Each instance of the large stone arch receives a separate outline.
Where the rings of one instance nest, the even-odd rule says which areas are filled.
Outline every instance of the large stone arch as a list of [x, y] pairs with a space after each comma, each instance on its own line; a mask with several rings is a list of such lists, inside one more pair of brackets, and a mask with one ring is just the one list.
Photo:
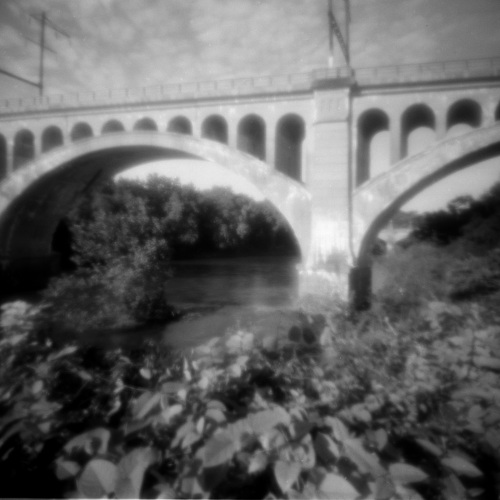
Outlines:
[[16, 268], [49, 266], [52, 236], [58, 223], [81, 193], [88, 189], [100, 179], [144, 162], [162, 159], [189, 158], [211, 161], [240, 175], [255, 185], [286, 219], [294, 233], [301, 251], [303, 261], [307, 262], [310, 246], [310, 194], [301, 184], [276, 171], [262, 161], [216, 142], [192, 137], [184, 134], [149, 132], [140, 131], [97, 136], [70, 143], [38, 157], [0, 183], [0, 265], [14, 274]]
[[352, 246], [354, 255], [357, 259], [356, 266], [363, 267], [369, 265], [371, 249], [378, 233], [404, 204], [426, 188], [457, 171], [494, 157], [500, 156], [500, 124], [475, 130], [456, 138], [452, 138], [436, 143], [424, 152], [406, 158], [398, 163], [389, 171], [367, 182], [355, 190], [353, 197], [353, 219]]

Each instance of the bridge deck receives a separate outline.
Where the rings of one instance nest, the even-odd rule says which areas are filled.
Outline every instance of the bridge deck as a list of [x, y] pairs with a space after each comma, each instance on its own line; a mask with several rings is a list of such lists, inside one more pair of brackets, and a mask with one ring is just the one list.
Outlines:
[[[99, 89], [65, 95], [53, 95], [29, 98], [15, 98], [0, 100], [0, 115], [45, 110], [109, 106], [146, 103], [252, 95], [259, 95], [309, 91], [315, 88], [319, 81], [349, 78], [350, 72], [347, 67], [318, 69], [308, 73], [228, 79], [224, 80], [181, 83], [175, 83], [137, 88], [107, 89]], [[352, 74], [358, 86], [382, 85], [479, 79], [500, 78], [500, 58], [448, 61], [352, 69]]]

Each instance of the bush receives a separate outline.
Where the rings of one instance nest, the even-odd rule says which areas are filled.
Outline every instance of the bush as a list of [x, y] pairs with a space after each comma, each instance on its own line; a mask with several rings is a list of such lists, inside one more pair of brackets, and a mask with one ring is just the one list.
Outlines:
[[484, 310], [476, 305], [459, 308], [443, 302], [429, 302], [419, 310], [418, 320], [391, 321], [381, 313], [372, 312], [361, 317], [355, 326], [343, 317], [324, 316], [324, 328], [313, 336], [308, 326], [292, 326], [287, 339], [271, 334], [258, 339], [249, 331], [235, 330], [188, 353], [173, 353], [153, 344], [126, 355], [118, 350], [105, 353], [73, 346], [54, 346], [32, 331], [21, 343], [3, 346], [0, 391], [0, 474], [13, 479], [0, 485], [1, 496], [49, 496], [189, 498], [335, 498], [415, 499], [496, 498], [500, 490], [500, 416], [498, 327], [486, 323]]

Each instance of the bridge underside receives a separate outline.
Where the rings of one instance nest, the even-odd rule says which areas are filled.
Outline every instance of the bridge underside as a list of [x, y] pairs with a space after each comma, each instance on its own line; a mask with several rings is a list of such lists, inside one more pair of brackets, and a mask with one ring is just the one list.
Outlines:
[[58, 224], [85, 191], [89, 190], [98, 182], [128, 168], [147, 162], [164, 159], [190, 158], [213, 161], [243, 176], [255, 185], [286, 219], [298, 243], [303, 259], [307, 257], [310, 245], [310, 197], [303, 186], [270, 168], [264, 163], [243, 153], [232, 150], [220, 144], [170, 133], [135, 133], [94, 138], [44, 154], [22, 169], [16, 172], [0, 185], [0, 262], [2, 266], [1, 287], [5, 289], [42, 286], [53, 270], [52, 239]]

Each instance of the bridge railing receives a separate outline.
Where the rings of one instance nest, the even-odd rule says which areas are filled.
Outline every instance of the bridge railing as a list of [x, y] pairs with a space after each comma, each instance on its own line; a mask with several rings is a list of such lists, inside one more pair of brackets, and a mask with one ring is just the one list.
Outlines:
[[321, 78], [333, 79], [347, 76], [348, 72], [346, 68], [319, 70], [307, 73], [229, 79], [225, 80], [177, 83], [137, 88], [107, 89], [99, 89], [66, 95], [53, 95], [38, 97], [0, 100], [0, 113], [4, 113], [63, 108], [75, 108], [146, 102], [173, 101], [186, 99], [257, 94], [306, 90], [310, 89], [314, 82]]
[[[58, 109], [110, 106], [121, 104], [172, 101], [180, 101], [186, 99], [262, 94], [276, 92], [289, 92], [311, 89], [318, 80], [345, 78], [350, 75], [346, 67], [318, 69], [308, 73], [240, 78], [212, 81], [177, 83], [137, 88], [109, 89], [99, 89], [64, 95], [53, 95], [38, 97], [0, 100], [0, 114]], [[450, 61], [375, 67], [354, 69], [354, 75], [358, 84], [362, 85], [434, 81], [460, 78], [465, 79], [500, 76], [500, 58]]]
[[415, 64], [406, 64], [394, 66], [382, 66], [366, 68], [359, 68], [355, 70], [355, 77], [359, 85], [433, 81], [453, 79], [464, 79], [483, 78], [500, 76], [500, 58], [486, 58], [483, 59], [447, 61]]

